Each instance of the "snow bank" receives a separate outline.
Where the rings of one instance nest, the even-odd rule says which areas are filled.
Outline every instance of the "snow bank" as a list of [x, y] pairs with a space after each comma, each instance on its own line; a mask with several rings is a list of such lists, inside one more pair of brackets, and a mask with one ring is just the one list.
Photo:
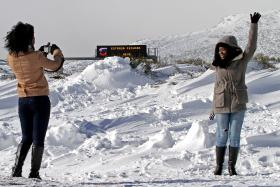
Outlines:
[[213, 134], [209, 133], [208, 127], [208, 123], [205, 121], [194, 121], [186, 136], [183, 139], [183, 140], [177, 142], [175, 146], [173, 147], [175, 150], [182, 151], [188, 150], [189, 151], [194, 151], [202, 149], [211, 147], [214, 144], [213, 139]]

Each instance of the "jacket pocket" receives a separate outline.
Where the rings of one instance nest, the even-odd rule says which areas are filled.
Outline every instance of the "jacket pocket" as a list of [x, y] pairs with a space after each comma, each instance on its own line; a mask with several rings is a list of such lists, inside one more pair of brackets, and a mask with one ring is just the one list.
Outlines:
[[244, 104], [248, 102], [248, 96], [247, 89], [236, 89], [236, 93], [238, 104]]
[[214, 93], [214, 97], [215, 97], [214, 101], [215, 103], [215, 107], [224, 107], [225, 105], [225, 89], [222, 87], [217, 87], [216, 89], [215, 87]]

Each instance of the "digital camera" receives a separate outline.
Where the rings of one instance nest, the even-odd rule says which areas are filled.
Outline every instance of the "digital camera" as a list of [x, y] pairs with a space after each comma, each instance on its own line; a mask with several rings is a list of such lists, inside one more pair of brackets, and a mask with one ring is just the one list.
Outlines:
[[44, 52], [48, 54], [49, 54], [51, 50], [51, 45], [49, 41], [46, 46], [45, 44], [44, 46]]

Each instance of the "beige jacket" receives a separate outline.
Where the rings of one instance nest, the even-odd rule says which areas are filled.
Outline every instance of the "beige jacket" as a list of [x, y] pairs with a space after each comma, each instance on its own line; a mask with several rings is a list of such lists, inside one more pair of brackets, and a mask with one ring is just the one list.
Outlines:
[[[249, 38], [248, 43], [245, 50], [239, 55], [232, 60], [228, 68], [224, 68], [216, 67], [216, 77], [214, 89], [213, 108], [214, 113], [228, 113], [237, 112], [242, 110], [246, 110], [246, 103], [248, 102], [248, 98], [247, 87], [245, 83], [245, 75], [248, 63], [252, 57], [256, 49], [257, 43], [257, 32], [258, 24], [252, 23], [250, 27]], [[224, 43], [236, 48], [238, 46], [236, 40], [233, 36], [228, 36], [221, 39], [218, 43]]]
[[52, 70], [55, 70], [59, 68], [63, 60], [63, 55], [60, 49], [57, 49], [53, 51], [54, 60], [51, 60], [46, 57], [39, 51], [32, 51], [26, 54], [20, 53], [16, 56], [11, 54], [8, 55], [7, 60], [8, 64], [11, 68], [16, 77], [17, 81], [17, 92], [19, 97], [40, 96], [44, 96], [49, 94], [49, 90], [48, 83], [44, 75], [44, 68]]

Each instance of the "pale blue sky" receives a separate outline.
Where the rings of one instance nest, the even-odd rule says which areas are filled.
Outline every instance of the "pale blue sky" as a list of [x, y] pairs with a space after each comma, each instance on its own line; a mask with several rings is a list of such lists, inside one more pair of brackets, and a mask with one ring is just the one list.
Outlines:
[[116, 44], [128, 44], [141, 39], [180, 34], [185, 34], [193, 31], [197, 31], [214, 26], [224, 17], [229, 15], [241, 13], [249, 13], [255, 11], [262, 12], [275, 9], [280, 6], [280, 0], [175, 0], [71, 0], [1, 0], [0, 13], [0, 58], [4, 58], [8, 52], [4, 48], [4, 38], [7, 32], [19, 21], [27, 22], [35, 26], [36, 48], [48, 41], [56, 43], [61, 47], [66, 56], [94, 56], [95, 45]]

